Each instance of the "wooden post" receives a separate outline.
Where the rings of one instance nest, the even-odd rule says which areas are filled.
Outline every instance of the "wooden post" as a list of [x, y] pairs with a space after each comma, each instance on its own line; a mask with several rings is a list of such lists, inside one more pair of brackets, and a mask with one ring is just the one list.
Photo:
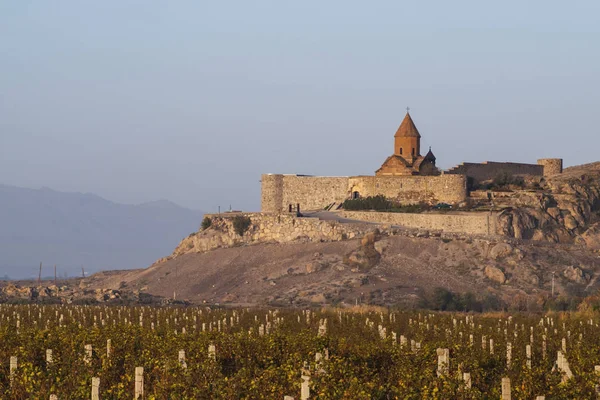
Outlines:
[[11, 386], [14, 379], [15, 374], [18, 367], [18, 360], [16, 356], [11, 356], [10, 359], [10, 365], [9, 370], [10, 382]]
[[310, 389], [309, 385], [310, 381], [310, 376], [303, 374], [301, 377], [302, 381], [301, 386], [301, 393], [300, 400], [308, 400], [310, 396]]
[[511, 387], [510, 378], [506, 377], [502, 378], [501, 389], [502, 393], [501, 398], [501, 400], [511, 400]]
[[536, 396], [536, 400], [545, 400], [545, 396]]
[[86, 364], [90, 364], [92, 361], [92, 356], [93, 352], [92, 345], [90, 344], [86, 344], [85, 347], [84, 361]]
[[450, 362], [449, 357], [449, 349], [445, 348], [438, 348], [436, 352], [438, 357], [437, 376], [439, 377], [443, 375], [448, 375], [449, 373], [449, 366]]
[[531, 358], [532, 356], [531, 345], [526, 345], [526, 354], [527, 362], [526, 360], [527, 368], [530, 369], [532, 368], [532, 363]]
[[49, 398], [49, 400], [58, 400], [58, 399], [57, 395], [53, 394], [51, 394]]
[[111, 339], [107, 339], [106, 348], [106, 352], [107, 358], [110, 358], [112, 349], [111, 348]]
[[46, 363], [47, 365], [51, 365], [53, 362], [53, 353], [52, 349], [46, 349]]
[[512, 355], [512, 343], [508, 342], [507, 343], [506, 357], [507, 359], [507, 368], [509, 368], [511, 367]]
[[407, 340], [405, 336], [401, 335], [400, 338], [400, 346], [401, 348], [405, 348], [407, 345]]
[[546, 335], [543, 335], [542, 338], [543, 338], [542, 345], [542, 354], [544, 361], [546, 358], [547, 348]]
[[561, 379], [561, 383], [564, 383], [573, 377], [573, 375], [568, 362], [562, 351], [558, 351], [557, 353], [557, 357], [556, 366], [562, 377]]
[[143, 399], [144, 391], [144, 382], [143, 375], [144, 371], [143, 367], [136, 367], [135, 370], [135, 389], [134, 400]]
[[210, 344], [208, 348], [208, 355], [209, 359], [214, 360], [212, 361], [216, 360], [216, 348], [214, 344]]
[[295, 399], [291, 396], [284, 396], [284, 400], [293, 400]]
[[463, 373], [463, 379], [466, 389], [468, 389], [470, 390], [472, 386], [471, 376], [470, 373]]
[[96, 377], [93, 377], [92, 380], [91, 399], [92, 400], [100, 400], [99, 395], [100, 378]]
[[185, 358], [185, 352], [184, 350], [180, 350], [178, 356], [178, 360], [181, 367], [185, 369], [187, 368], [187, 364]]

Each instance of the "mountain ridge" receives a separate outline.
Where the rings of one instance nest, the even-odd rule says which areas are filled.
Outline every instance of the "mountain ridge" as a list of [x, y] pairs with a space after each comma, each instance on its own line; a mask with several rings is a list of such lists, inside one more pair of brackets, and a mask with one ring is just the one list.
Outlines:
[[59, 274], [80, 274], [82, 265], [90, 272], [106, 269], [125, 269], [146, 267], [156, 259], [168, 254], [177, 243], [190, 232], [197, 230], [203, 215], [202, 211], [187, 209], [167, 200], [156, 200], [135, 205], [113, 202], [93, 193], [63, 192], [46, 187], [37, 189], [0, 184], [0, 272], [13, 278], [36, 277], [39, 261], [49, 265], [58, 264]]

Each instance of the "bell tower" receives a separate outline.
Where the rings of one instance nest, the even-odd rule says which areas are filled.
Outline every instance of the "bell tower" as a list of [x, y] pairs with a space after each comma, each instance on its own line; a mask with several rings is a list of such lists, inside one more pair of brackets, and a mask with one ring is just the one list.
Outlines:
[[420, 156], [420, 141], [421, 137], [411, 117], [407, 107], [407, 112], [395, 135], [394, 155], [402, 157], [411, 164]]

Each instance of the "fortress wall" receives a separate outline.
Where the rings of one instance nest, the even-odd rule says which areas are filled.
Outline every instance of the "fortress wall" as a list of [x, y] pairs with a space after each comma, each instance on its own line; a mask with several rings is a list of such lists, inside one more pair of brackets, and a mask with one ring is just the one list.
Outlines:
[[485, 162], [483, 163], [463, 163], [447, 171], [446, 174], [460, 174], [465, 175], [477, 182], [492, 180], [501, 174], [506, 174], [516, 176], [524, 176], [528, 175], [535, 176], [544, 176], [544, 165], [503, 162]]
[[405, 204], [412, 204], [424, 201], [455, 203], [461, 202], [465, 200], [467, 195], [466, 190], [466, 178], [461, 175], [442, 175], [438, 176], [361, 176], [349, 178], [349, 192], [359, 192], [360, 196], [364, 197], [382, 195]]
[[295, 205], [300, 203], [301, 210], [321, 210], [326, 206], [334, 202], [344, 202], [348, 197], [348, 177], [322, 177], [291, 175], [284, 175], [283, 180], [283, 198], [282, 205], [284, 210], [288, 209], [289, 204]]
[[473, 234], [476, 235], [495, 235], [497, 231], [497, 215], [488, 213], [442, 213], [438, 214], [426, 213], [393, 213], [362, 211], [344, 211], [339, 214], [345, 218], [356, 220], [374, 222], [401, 226], [409, 228], [415, 228], [427, 230], [440, 230], [445, 232]]
[[261, 178], [261, 210], [264, 212], [280, 212], [283, 202], [283, 175], [279, 174], [264, 174]]
[[417, 176], [375, 176], [341, 177], [321, 177], [294, 175], [278, 175], [262, 175], [261, 211], [272, 213], [288, 211], [290, 203], [294, 208], [299, 203], [301, 210], [320, 210], [332, 203], [341, 203], [350, 197], [353, 192], [358, 192], [363, 197], [382, 195], [405, 204], [412, 204], [424, 201], [431, 202], [460, 203], [466, 199], [466, 178], [461, 175]]
[[262, 212], [279, 212], [288, 210], [290, 203], [294, 208], [299, 203], [301, 210], [320, 210], [331, 203], [338, 202], [342, 202], [348, 198], [348, 177], [320, 177], [296, 175], [283, 175], [262, 175], [261, 208]]
[[561, 174], [563, 171], [563, 159], [553, 158], [551, 159], [539, 159], [537, 162], [538, 164], [543, 166], [544, 176], [548, 176], [557, 174]]

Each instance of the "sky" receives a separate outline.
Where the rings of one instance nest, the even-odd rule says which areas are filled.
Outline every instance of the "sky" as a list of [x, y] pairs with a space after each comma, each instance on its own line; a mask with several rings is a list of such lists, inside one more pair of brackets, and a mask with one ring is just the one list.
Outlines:
[[230, 208], [257, 211], [260, 206], [260, 178], [262, 173], [294, 173], [337, 176], [372, 174], [393, 151], [393, 136], [408, 107], [421, 134], [423, 150], [432, 145], [439, 167], [449, 168], [462, 162], [498, 161], [535, 162], [537, 158], [562, 157], [569, 166], [598, 160], [600, 105], [600, 1], [578, 1], [351, 1], [240, 1], [64, 0], [60, 1], [0, 0], [0, 184], [94, 193], [116, 202], [135, 203], [166, 198], [186, 207], [210, 212]]

